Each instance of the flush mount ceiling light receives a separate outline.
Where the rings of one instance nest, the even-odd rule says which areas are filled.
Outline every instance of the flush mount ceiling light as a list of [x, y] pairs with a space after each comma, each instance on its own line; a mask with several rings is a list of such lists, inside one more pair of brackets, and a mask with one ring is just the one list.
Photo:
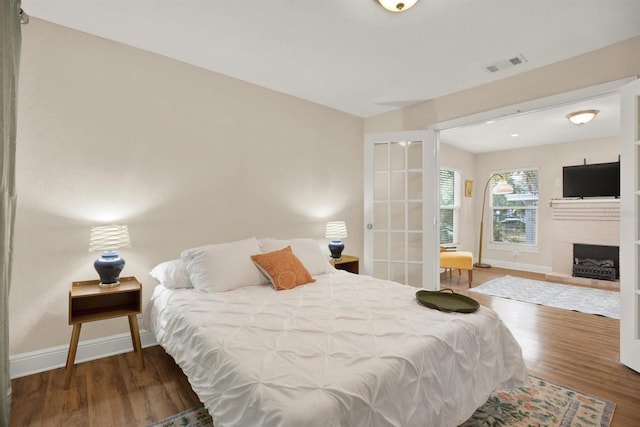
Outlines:
[[393, 0], [378, 0], [379, 3], [386, 9], [392, 12], [400, 12], [408, 9], [412, 7], [418, 0], [407, 0], [403, 1]]
[[599, 110], [583, 110], [574, 112], [567, 115], [567, 117], [571, 123], [578, 125], [586, 124], [592, 120], [599, 112]]

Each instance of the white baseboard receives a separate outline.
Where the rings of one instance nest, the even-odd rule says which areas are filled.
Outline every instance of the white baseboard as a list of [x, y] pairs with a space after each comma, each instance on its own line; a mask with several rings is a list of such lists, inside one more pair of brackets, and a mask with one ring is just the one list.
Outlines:
[[[10, 356], [10, 375], [11, 379], [17, 378], [62, 367], [66, 366], [66, 362], [69, 346], [65, 345]], [[123, 333], [117, 335], [79, 342], [75, 362], [77, 363], [84, 362], [122, 353], [133, 351], [133, 347], [130, 333]], [[141, 343], [143, 348], [156, 345], [155, 337], [151, 332], [144, 330], [140, 330], [140, 335]]]
[[483, 259], [483, 263], [487, 263], [495, 267], [516, 270], [546, 274], [552, 273], [552, 268], [549, 266], [532, 265], [528, 264], [517, 263], [498, 260]]

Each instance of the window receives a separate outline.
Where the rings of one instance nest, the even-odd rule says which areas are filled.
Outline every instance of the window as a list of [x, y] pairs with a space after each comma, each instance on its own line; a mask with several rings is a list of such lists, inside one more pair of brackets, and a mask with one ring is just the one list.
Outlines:
[[[492, 212], [492, 231], [491, 242], [501, 244], [537, 246], [538, 186], [538, 168], [498, 172], [513, 188], [513, 194], [496, 194], [490, 193]], [[495, 186], [501, 178], [496, 176], [492, 179], [491, 188]]]
[[459, 207], [460, 203], [459, 198], [459, 173], [453, 170], [452, 169], [440, 169], [440, 244], [449, 244], [457, 242], [457, 230]]

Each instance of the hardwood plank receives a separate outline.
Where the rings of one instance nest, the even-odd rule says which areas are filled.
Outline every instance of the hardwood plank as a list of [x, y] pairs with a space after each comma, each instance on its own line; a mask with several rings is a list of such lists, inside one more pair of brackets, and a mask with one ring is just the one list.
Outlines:
[[[132, 352], [80, 364], [76, 366], [69, 390], [64, 390], [64, 368], [12, 380], [13, 394], [11, 426], [144, 426], [198, 405], [199, 401], [181, 370], [159, 346], [143, 349], [146, 369], [140, 371], [138, 356]], [[454, 274], [450, 280], [447, 275], [442, 277], [442, 285], [468, 295], [498, 312], [520, 344], [530, 373], [545, 379], [616, 402], [612, 427], [634, 427], [640, 425], [640, 374], [619, 363], [619, 320], [488, 296], [468, 291], [467, 277]], [[487, 281], [507, 274], [544, 281], [544, 275], [491, 268], [474, 270], [474, 287]]]
[[[16, 380], [12, 380], [12, 399], [10, 421], [10, 426], [31, 426], [38, 427], [42, 425], [41, 421], [46, 415], [43, 410], [46, 393], [46, 382], [47, 376], [45, 372], [42, 374], [32, 375]], [[25, 396], [21, 399], [17, 396]]]

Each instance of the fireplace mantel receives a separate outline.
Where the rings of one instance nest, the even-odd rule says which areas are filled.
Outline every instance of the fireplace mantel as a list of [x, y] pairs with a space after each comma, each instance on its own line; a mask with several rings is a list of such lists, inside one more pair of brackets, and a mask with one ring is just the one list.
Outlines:
[[563, 199], [550, 201], [549, 204], [552, 209], [552, 274], [564, 277], [572, 277], [573, 243], [597, 245], [619, 246], [620, 236], [620, 199], [588, 199], [582, 200]]
[[556, 199], [550, 201], [549, 204], [553, 210], [552, 217], [554, 221], [574, 221], [578, 220], [597, 221], [614, 221], [619, 222], [620, 218], [620, 199], [588, 199], [582, 200], [566, 199]]

